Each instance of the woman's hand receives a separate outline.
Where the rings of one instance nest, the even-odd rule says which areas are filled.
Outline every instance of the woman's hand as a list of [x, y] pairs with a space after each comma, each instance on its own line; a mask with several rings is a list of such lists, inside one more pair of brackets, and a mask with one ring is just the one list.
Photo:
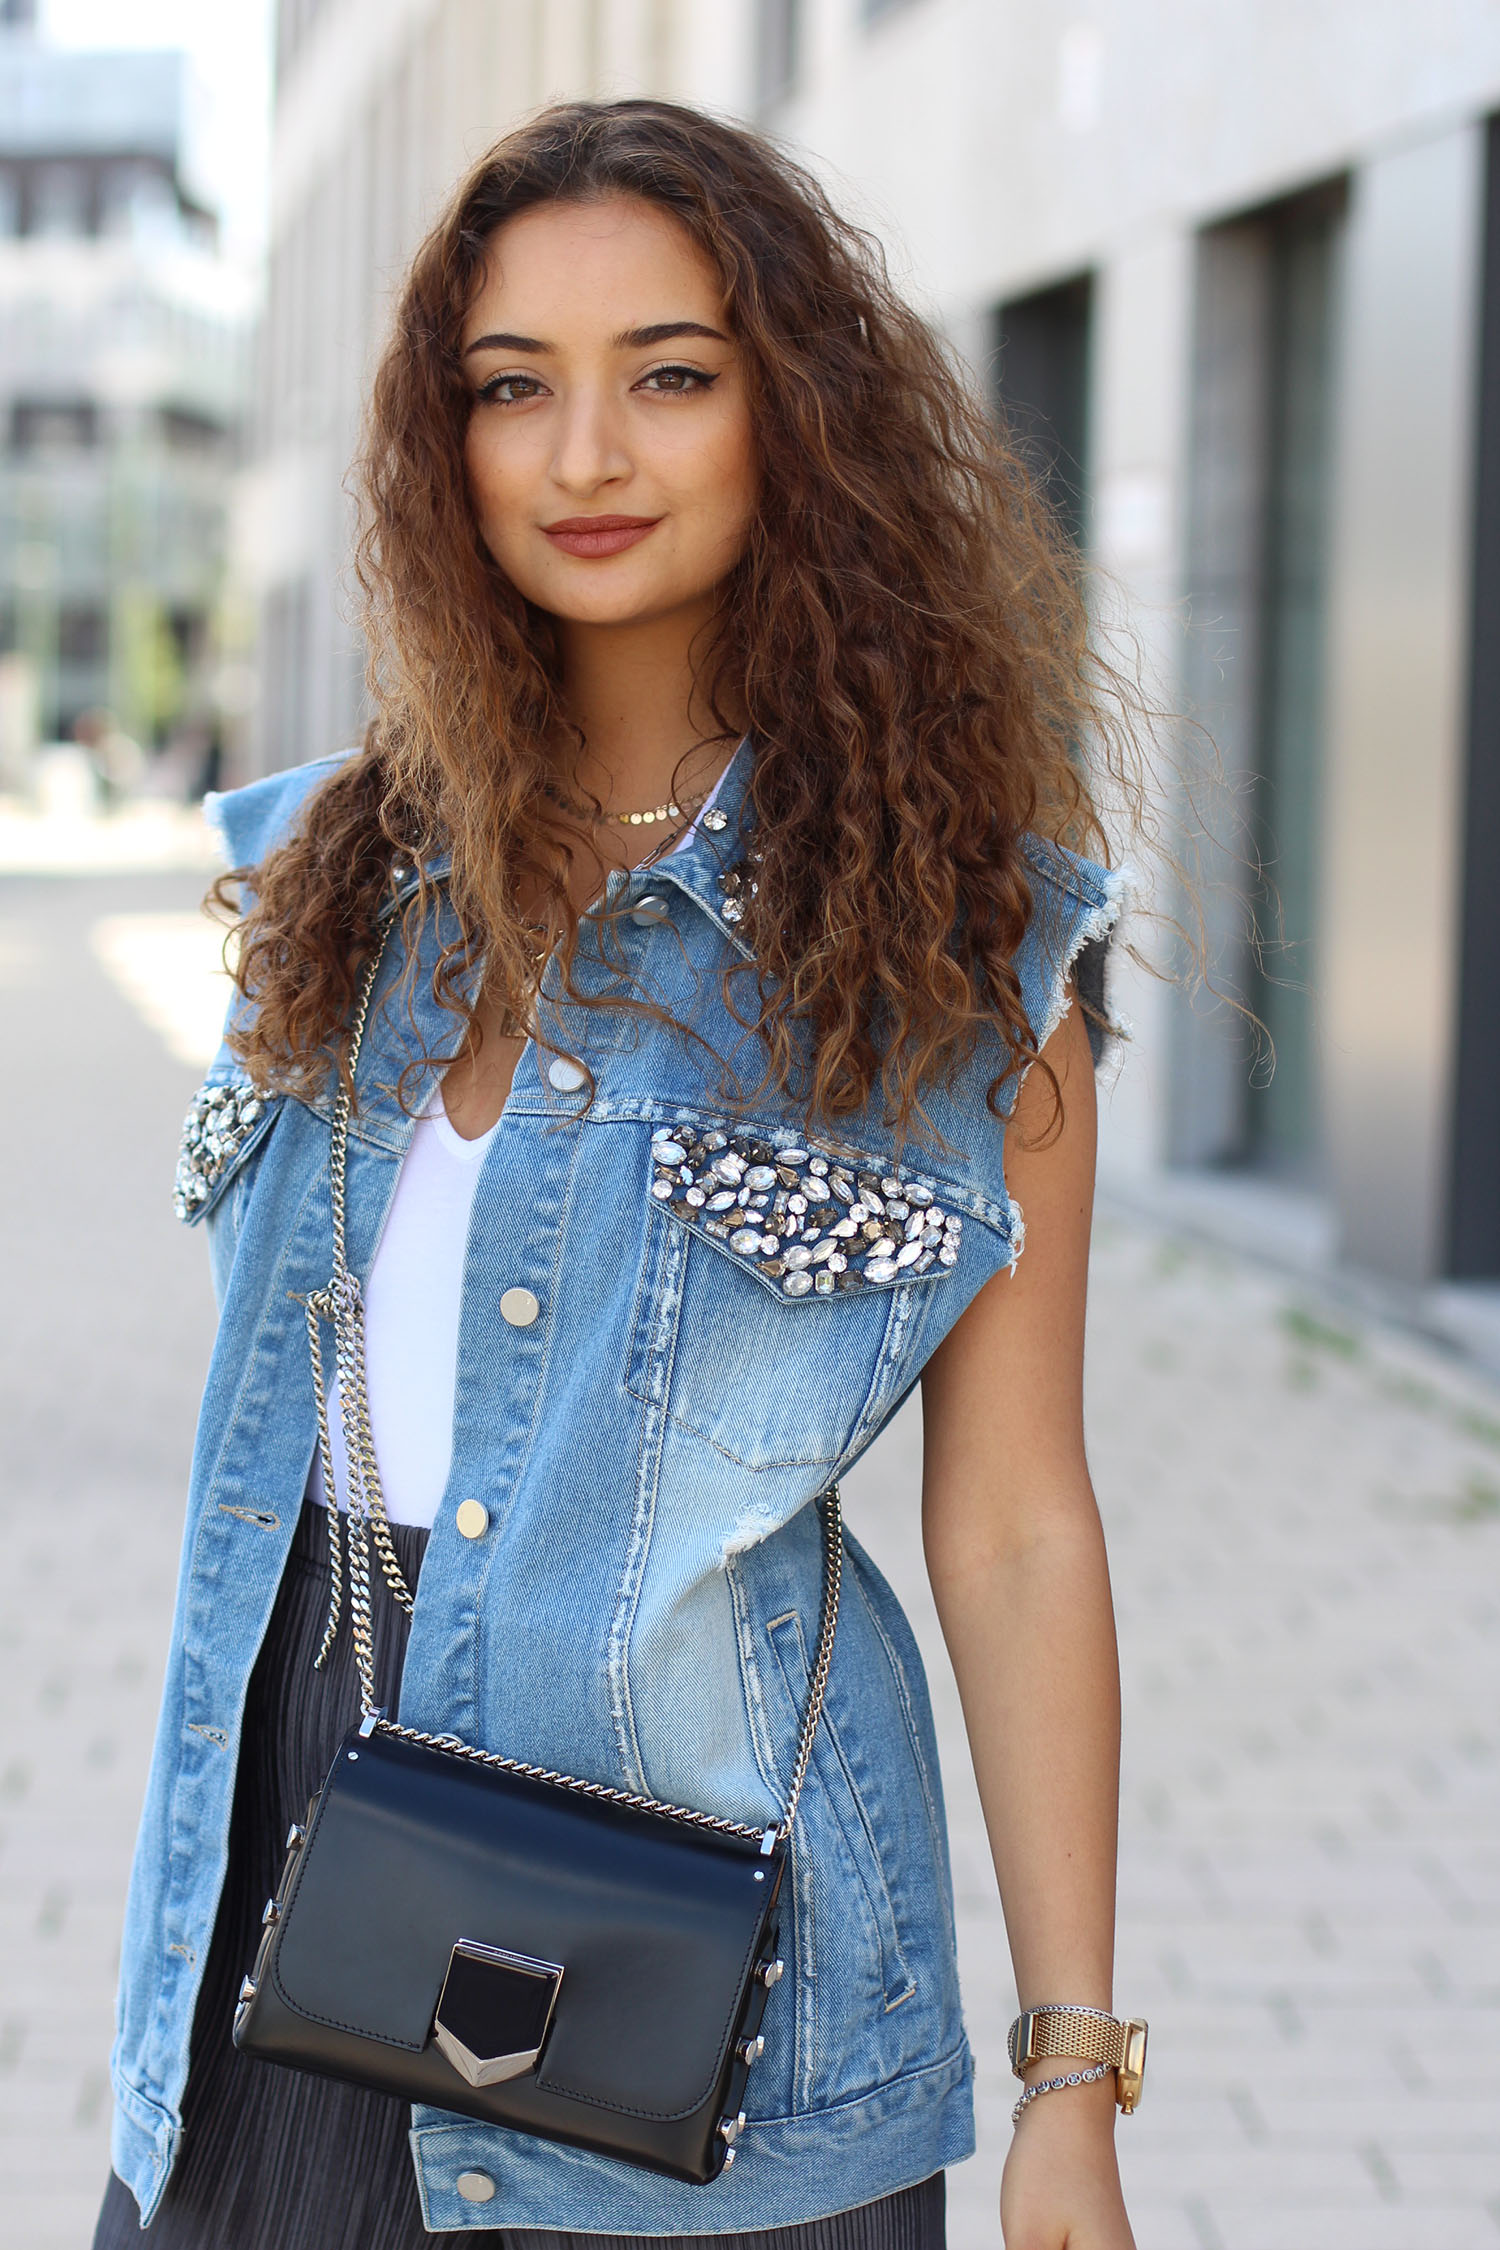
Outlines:
[[[1134, 2250], [1134, 2239], [1124, 2206], [1113, 2139], [1114, 2105], [1113, 2079], [1038, 2097], [1017, 2122], [1001, 2183], [1000, 2212], [1004, 2250]], [[1071, 2066], [1064, 2059], [1028, 2071], [1028, 2078], [1064, 2074]]]

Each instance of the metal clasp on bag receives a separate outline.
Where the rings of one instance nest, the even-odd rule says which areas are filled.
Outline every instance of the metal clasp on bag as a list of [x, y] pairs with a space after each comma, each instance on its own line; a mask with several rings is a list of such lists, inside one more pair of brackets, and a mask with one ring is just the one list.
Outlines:
[[549, 2031], [564, 1970], [561, 1965], [462, 1938], [453, 1947], [433, 2025], [435, 2043], [460, 2076], [477, 2089], [524, 2075], [535, 2067]]

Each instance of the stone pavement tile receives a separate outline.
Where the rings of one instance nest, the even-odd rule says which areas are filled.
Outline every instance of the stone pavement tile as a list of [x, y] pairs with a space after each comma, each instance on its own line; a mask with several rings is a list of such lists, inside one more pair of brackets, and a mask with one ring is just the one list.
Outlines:
[[[1402, 2199], [1421, 2203], [1446, 2196], [1487, 2203], [1500, 2214], [1500, 2147], [1496, 2143], [1492, 2124], [1486, 2147], [1438, 2153], [1391, 2150], [1389, 2143], [1377, 2142], [1387, 2153]], [[1500, 2235], [1500, 2216], [1495, 2221]]]
[[1356, 2146], [1292, 2147], [1273, 2141], [1259, 2147], [1227, 2141], [1200, 2150], [1180, 2143], [1160, 2155], [1144, 2143], [1127, 2149], [1122, 2126], [1120, 2137], [1121, 2160], [1142, 2183], [1143, 2191], [1161, 2193], [1169, 2179], [1185, 2203], [1197, 2197], [1235, 2210], [1332, 2207], [1362, 2214], [1388, 2200], [1378, 2164], [1373, 2171]]
[[1451, 1850], [1436, 1850], [1425, 1840], [1415, 1844], [1369, 1840], [1355, 1854], [1349, 1846], [1312, 1836], [1279, 1841], [1273, 1846], [1248, 1841], [1230, 1851], [1221, 1846], [1204, 1848], [1199, 1858], [1206, 1882], [1211, 1881], [1218, 1902], [1235, 1911], [1254, 1911], [1263, 1904], [1314, 1902], [1336, 1912], [1367, 1907], [1402, 1917], [1434, 1917], [1460, 1909], [1474, 1896], [1450, 1868]]
[[1130, 2193], [1131, 2216], [1139, 2250], [1205, 2250], [1204, 2236], [1184, 2206], [1167, 2202], [1153, 2202], [1138, 2194]]
[[1356, 2075], [1347, 2074], [1343, 2087], [1328, 2082], [1296, 2088], [1254, 2081], [1254, 2097], [1274, 2146], [1313, 2138], [1329, 2145], [1355, 2145], [1369, 2140], [1392, 2150], [1439, 2156], [1496, 2147], [1496, 2098], [1488, 2081], [1466, 2090], [1432, 2089], [1429, 2094], [1411, 2093], [1398, 2097], [1391, 2090], [1367, 2086], [1362, 2065]]
[[1220, 2205], [1191, 2200], [1188, 2207], [1200, 2229], [1201, 2250], [1494, 2250], [1498, 2232], [1493, 2218], [1474, 2205], [1442, 2198], [1417, 2211], [1410, 2206], [1385, 2204], [1356, 2213], [1328, 2206], [1251, 2207], [1225, 2212]]
[[[5, 2220], [8, 2236], [16, 2250], [85, 2250], [92, 2230], [92, 2220], [84, 2221], [81, 2215], [59, 2206], [50, 2197], [18, 2191], [6, 2197]], [[97, 2211], [98, 2197], [93, 2202]]]

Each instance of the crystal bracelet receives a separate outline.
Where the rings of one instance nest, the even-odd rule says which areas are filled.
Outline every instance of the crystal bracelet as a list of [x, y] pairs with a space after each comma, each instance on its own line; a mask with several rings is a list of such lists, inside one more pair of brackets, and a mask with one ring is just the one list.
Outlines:
[[1011, 2112], [1013, 2127], [1030, 2103], [1040, 2096], [1051, 2092], [1092, 2083], [1114, 2072], [1115, 2065], [1102, 2063], [1082, 2071], [1037, 2082], [1024, 2091]]

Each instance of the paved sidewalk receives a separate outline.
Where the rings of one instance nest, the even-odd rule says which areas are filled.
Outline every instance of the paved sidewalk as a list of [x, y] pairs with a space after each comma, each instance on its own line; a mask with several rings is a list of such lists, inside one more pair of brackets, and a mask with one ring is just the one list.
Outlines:
[[[1147, 2100], [1119, 2136], [1142, 2250], [1500, 2250], [1500, 2166], [1494, 2074], [1500, 2001], [1500, 1815], [1496, 1808], [1500, 1393], [1420, 1343], [1355, 1326], [1300, 1285], [1104, 1216], [1095, 1260], [1090, 1410], [1093, 1461], [1111, 1542], [1125, 1669], [1127, 1722], [1119, 1998], [1153, 2020]], [[121, 1897], [159, 1685], [192, 1423], [212, 1322], [202, 1243], [170, 1220], [170, 1170], [203, 1016], [191, 912], [201, 875], [0, 881], [0, 1029], [21, 1091], [0, 1115], [0, 1253], [8, 1276], [0, 1373], [6, 1571], [0, 1574], [0, 1961], [0, 2239], [8, 2250], [86, 2250], [107, 2154], [106, 2053]], [[1013, 2094], [1002, 2046], [1014, 1999], [957, 1709], [922, 1577], [917, 1521], [918, 1422], [909, 1411], [850, 1481], [850, 1519], [907, 1599], [932, 1667], [953, 1826], [968, 2014], [980, 2061], [981, 2154], [950, 2181], [953, 2250], [999, 2250], [994, 2204]]]
[[[1122, 1648], [1126, 1726], [1118, 1999], [1153, 2024], [1147, 2096], [1118, 2141], [1140, 2250], [1484, 2250], [1500, 2243], [1500, 1813], [1496, 1793], [1500, 1706], [1500, 1395], [1409, 1338], [1360, 1329], [1275, 1275], [1101, 1216], [1093, 1272], [1089, 1405], [1091, 1456], [1109, 1538]], [[980, 2065], [980, 2155], [950, 2183], [954, 2250], [998, 2244], [993, 2216], [1013, 2094], [1002, 2041], [1015, 2004], [951, 1678], [931, 1654], [955, 1849], [967, 2011]], [[926, 1650], [938, 1643], [915, 1536], [918, 1431], [913, 1421], [851, 1483], [851, 1520], [903, 1592]]]

